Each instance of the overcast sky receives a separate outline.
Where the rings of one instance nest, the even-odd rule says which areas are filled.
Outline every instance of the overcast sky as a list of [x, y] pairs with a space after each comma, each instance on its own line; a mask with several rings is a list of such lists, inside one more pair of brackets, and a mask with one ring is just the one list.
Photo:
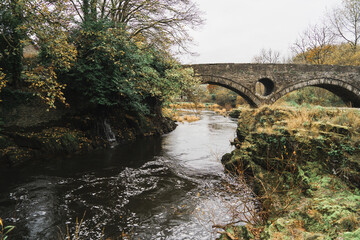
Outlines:
[[187, 55], [180, 58], [183, 63], [243, 63], [252, 62], [252, 58], [259, 53], [262, 48], [276, 50], [286, 57], [291, 55], [290, 47], [296, 40], [301, 32], [303, 32], [310, 24], [321, 23], [325, 17], [327, 12], [329, 12], [336, 6], [341, 5], [341, 0], [220, 0], [192, 0], [197, 3], [200, 10], [204, 12], [205, 24], [199, 31], [191, 32], [195, 45], [191, 49], [199, 55], [194, 57], [194, 56]]

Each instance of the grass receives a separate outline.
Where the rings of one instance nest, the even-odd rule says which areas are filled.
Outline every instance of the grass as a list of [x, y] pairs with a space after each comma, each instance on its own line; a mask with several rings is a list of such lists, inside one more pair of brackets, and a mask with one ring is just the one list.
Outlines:
[[[242, 118], [240, 121], [244, 123], [249, 122], [248, 125], [255, 126], [253, 130], [258, 129], [259, 132], [268, 133], [272, 133], [282, 127], [292, 132], [307, 131], [313, 135], [318, 135], [319, 132], [324, 131], [347, 131], [352, 133], [351, 135], [355, 141], [360, 134], [360, 111], [356, 109], [339, 109], [316, 107], [301, 107], [297, 108], [280, 106], [267, 106], [267, 105], [256, 109], [246, 108], [247, 107], [241, 108]], [[265, 117], [270, 115], [270, 118]]]
[[[346, 239], [357, 239], [351, 237], [359, 235], [360, 221], [360, 193], [359, 186], [360, 164], [359, 133], [360, 115], [358, 111], [353, 109], [297, 108], [288, 108], [276, 106], [264, 106], [258, 109], [241, 109], [237, 132], [237, 138], [238, 146], [223, 162], [226, 168], [237, 175], [241, 181], [245, 180], [253, 189], [253, 199], [244, 199], [245, 204], [253, 204], [257, 201], [261, 203], [258, 208], [256, 214], [251, 213], [253, 220], [243, 219], [243, 214], [239, 214], [239, 218], [248, 223], [245, 227], [234, 227], [226, 226], [225, 231], [232, 230], [231, 235], [240, 239], [335, 239], [340, 236]], [[232, 239], [228, 234], [224, 234], [222, 239]]]
[[4, 226], [3, 220], [0, 217], [0, 240], [4, 240], [8, 239], [9, 235], [9, 233], [16, 227], [14, 226]]
[[81, 237], [82, 231], [82, 229], [81, 228], [83, 224], [86, 212], [84, 212], [83, 216], [79, 222], [78, 216], [77, 218], [76, 216], [76, 220], [74, 233], [70, 233], [69, 225], [66, 226], [66, 234], [65, 234], [59, 229], [60, 232], [59, 233], [60, 236], [59, 237], [60, 240], [77, 240], [84, 239]]

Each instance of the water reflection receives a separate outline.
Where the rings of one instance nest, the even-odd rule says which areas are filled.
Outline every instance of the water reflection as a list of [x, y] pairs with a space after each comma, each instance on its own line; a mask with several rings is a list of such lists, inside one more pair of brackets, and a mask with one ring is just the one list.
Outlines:
[[235, 135], [236, 123], [228, 119], [205, 111], [198, 122], [180, 124], [175, 131], [160, 138], [147, 138], [125, 146], [121, 146], [80, 156], [66, 158], [52, 159], [45, 163], [35, 163], [25, 169], [8, 171], [0, 170], [0, 215], [9, 224], [17, 225], [12, 239], [56, 239], [60, 228], [64, 233], [66, 224], [74, 226], [77, 217], [81, 217], [86, 212], [82, 229], [83, 239], [99, 239], [104, 229], [105, 237], [117, 239], [124, 231], [136, 239], [213, 239], [217, 236], [212, 227], [214, 223], [221, 224], [232, 220], [232, 214], [224, 207], [229, 200], [235, 202], [237, 196], [222, 191], [222, 185], [226, 180], [220, 160], [221, 155], [231, 150], [229, 142]]

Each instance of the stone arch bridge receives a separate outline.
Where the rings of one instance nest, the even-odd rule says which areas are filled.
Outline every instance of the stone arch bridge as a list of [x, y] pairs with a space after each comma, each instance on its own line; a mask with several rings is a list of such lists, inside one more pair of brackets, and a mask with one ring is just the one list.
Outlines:
[[[360, 107], [360, 67], [327, 65], [308, 65], [286, 64], [196, 64], [185, 66], [194, 68], [195, 76], [201, 77], [201, 81], [205, 83], [223, 86], [237, 93], [241, 96], [253, 107], [257, 107], [264, 104], [272, 104], [288, 93], [308, 86], [315, 86], [326, 89], [340, 97], [347, 105], [354, 107]], [[263, 92], [256, 91], [258, 84], [263, 85]]]

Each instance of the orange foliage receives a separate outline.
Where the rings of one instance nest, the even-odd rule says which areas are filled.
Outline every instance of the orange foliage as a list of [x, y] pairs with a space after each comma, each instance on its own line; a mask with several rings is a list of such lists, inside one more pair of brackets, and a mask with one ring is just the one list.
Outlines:
[[305, 60], [307, 63], [316, 64], [324, 64], [329, 56], [335, 48], [335, 46], [329, 45], [325, 45], [327, 46], [322, 46], [318, 47], [308, 50], [305, 54]]

